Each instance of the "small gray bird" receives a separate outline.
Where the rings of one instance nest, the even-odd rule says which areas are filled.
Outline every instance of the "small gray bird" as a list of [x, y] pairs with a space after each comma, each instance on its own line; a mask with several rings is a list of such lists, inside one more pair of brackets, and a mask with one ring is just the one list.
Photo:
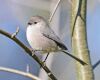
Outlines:
[[42, 52], [40, 53], [49, 53], [54, 52], [61, 51], [65, 53], [73, 58], [82, 64], [85, 64], [85, 62], [84, 62], [71, 54], [65, 51], [68, 50], [66, 46], [64, 45], [60, 39], [54, 32], [50, 27], [48, 24], [48, 23], [43, 17], [39, 16], [34, 16], [32, 17], [31, 17], [28, 23], [27, 29], [26, 33], [27, 39], [29, 43], [33, 49], [38, 51], [38, 50]]

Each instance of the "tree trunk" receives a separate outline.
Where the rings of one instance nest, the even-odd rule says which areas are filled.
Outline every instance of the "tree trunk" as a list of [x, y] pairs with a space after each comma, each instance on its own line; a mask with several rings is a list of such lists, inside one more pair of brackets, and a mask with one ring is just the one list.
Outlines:
[[82, 60], [86, 62], [88, 64], [86, 65], [81, 65], [80, 63], [76, 62], [76, 66], [77, 80], [94, 80], [94, 77], [92, 68], [90, 58], [90, 56], [87, 43], [86, 27], [86, 10], [87, 0], [72, 0], [72, 6], [71, 21], [71, 31], [72, 35], [71, 33], [72, 39], [72, 50], [74, 54]]

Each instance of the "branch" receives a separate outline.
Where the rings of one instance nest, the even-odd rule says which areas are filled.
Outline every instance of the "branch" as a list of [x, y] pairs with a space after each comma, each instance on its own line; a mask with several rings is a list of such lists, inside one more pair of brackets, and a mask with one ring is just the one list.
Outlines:
[[56, 78], [51, 72], [46, 65], [44, 65], [42, 61], [38, 58], [32, 50], [29, 49], [31, 48], [29, 48], [20, 41], [16, 36], [12, 37], [13, 36], [9, 33], [1, 29], [0, 30], [0, 34], [1, 34], [9, 38], [15, 42], [24, 50], [25, 50], [25, 52], [29, 54], [31, 57], [32, 55], [32, 59], [33, 57], [41, 67], [45, 70], [49, 77], [53, 80], [58, 80]]
[[19, 27], [17, 27], [16, 32], [12, 34], [12, 38], [16, 36], [17, 35], [19, 31]]
[[72, 38], [73, 36], [75, 27], [78, 16], [80, 16], [82, 19], [84, 21], [82, 17], [80, 11], [81, 13], [82, 1], [83, 0], [80, 0], [78, 6], [77, 14], [76, 14], [74, 22], [71, 33]]
[[0, 71], [3, 71], [13, 73], [21, 75], [32, 79], [33, 80], [42, 80], [40, 79], [39, 78], [35, 76], [30, 73], [25, 72], [18, 70], [9, 68], [1, 67], [0, 66]]
[[99, 60], [92, 66], [93, 70], [100, 64], [100, 60]]
[[49, 19], [49, 22], [51, 22], [54, 15], [61, 1], [62, 0], [58, 0], [58, 1], [54, 9], [52, 14], [51, 15]]

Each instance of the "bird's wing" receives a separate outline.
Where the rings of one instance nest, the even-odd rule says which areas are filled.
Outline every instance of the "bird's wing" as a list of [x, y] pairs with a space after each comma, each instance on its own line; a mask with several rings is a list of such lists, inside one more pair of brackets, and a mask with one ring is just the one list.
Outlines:
[[50, 27], [46, 27], [48, 28], [44, 31], [45, 32], [41, 34], [44, 34], [42, 35], [54, 41], [61, 49], [68, 50], [66, 46], [62, 43], [60, 39], [54, 32]]

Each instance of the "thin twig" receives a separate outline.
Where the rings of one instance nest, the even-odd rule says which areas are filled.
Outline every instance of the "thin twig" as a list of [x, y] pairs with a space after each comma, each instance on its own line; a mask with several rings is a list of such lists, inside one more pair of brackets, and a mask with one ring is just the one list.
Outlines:
[[100, 64], [100, 60], [99, 60], [92, 66], [93, 70]]
[[[61, 1], [62, 0], [58, 0], [57, 4], [56, 4], [54, 9], [50, 16], [49, 21], [50, 22], [51, 22], [54, 15], [57, 10], [58, 7]], [[70, 0], [68, 0], [71, 5], [72, 5], [72, 1]]]
[[29, 48], [20, 41], [16, 36], [12, 38], [12, 35], [9, 33], [1, 29], [0, 30], [0, 34], [1, 34], [9, 38], [18, 44], [21, 48], [25, 50], [27, 54], [28, 53], [32, 58], [34, 58], [41, 67], [45, 70], [47, 74], [49, 73], [51, 75], [47, 75], [53, 80], [58, 80], [56, 78], [51, 72], [46, 65], [44, 65], [42, 61], [34, 54], [32, 57], [33, 52], [34, 53], [31, 49], [30, 51], [30, 48]]
[[35, 76], [30, 73], [25, 72], [18, 70], [9, 68], [1, 67], [0, 66], [0, 71], [3, 71], [13, 73], [21, 75], [32, 79], [33, 80], [42, 80], [40, 79], [39, 78]]
[[19, 27], [17, 27], [16, 32], [12, 34], [11, 38], [12, 36], [12, 38], [16, 36], [17, 35], [19, 31]]
[[54, 15], [61, 1], [62, 0], [58, 0], [58, 1], [54, 9], [52, 14], [51, 15], [49, 19], [49, 22], [51, 22]]

